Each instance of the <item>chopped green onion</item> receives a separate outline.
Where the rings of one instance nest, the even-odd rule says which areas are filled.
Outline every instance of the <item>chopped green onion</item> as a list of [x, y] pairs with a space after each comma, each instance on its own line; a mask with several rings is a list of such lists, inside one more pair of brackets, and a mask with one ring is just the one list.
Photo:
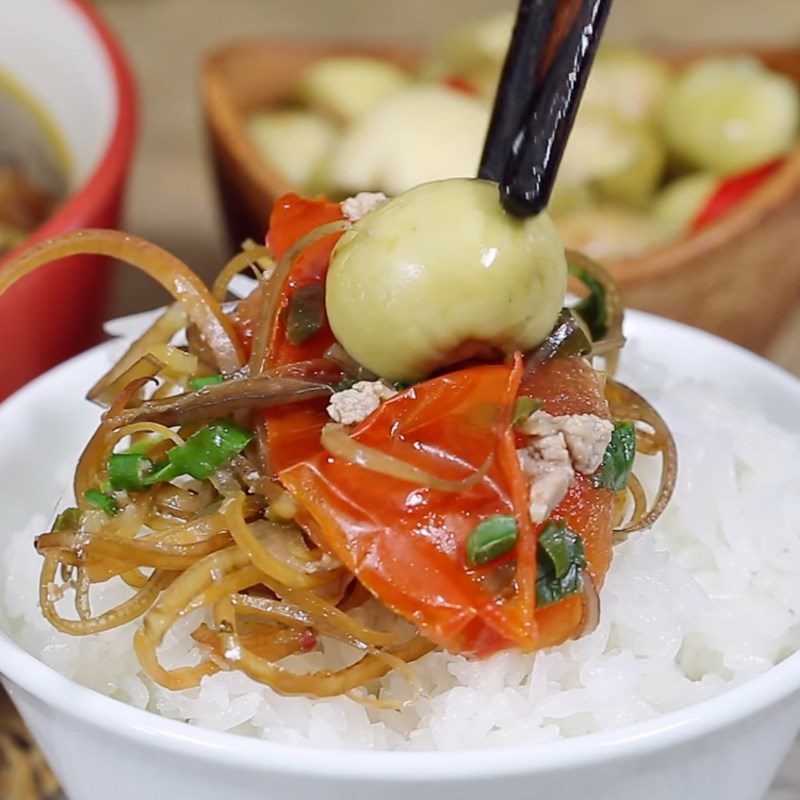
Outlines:
[[323, 326], [325, 318], [324, 286], [320, 284], [312, 284], [297, 289], [290, 298], [286, 323], [287, 329], [287, 337], [292, 344], [299, 345], [305, 342], [320, 330]]
[[581, 593], [583, 587], [582, 568], [572, 565], [564, 577], [558, 578], [546, 569], [539, 569], [536, 586], [536, 602], [537, 608], [542, 608], [561, 601], [571, 596]]
[[568, 528], [565, 522], [549, 521], [539, 534], [538, 545], [551, 564], [557, 578], [563, 578], [567, 573], [572, 565], [577, 563], [585, 567], [584, 549], [582, 539]]
[[190, 388], [196, 391], [206, 386], [223, 383], [224, 379], [222, 375], [214, 375], [191, 378], [188, 382]]
[[537, 577], [537, 606], [542, 607], [553, 604], [582, 591], [583, 587], [582, 571], [586, 566], [586, 561], [583, 540], [579, 535], [568, 529], [566, 523], [551, 521], [541, 531], [538, 542]]
[[167, 440], [168, 437], [160, 434], [145, 437], [124, 451], [127, 454], [138, 454], [142, 455], [147, 453], [151, 448]]
[[79, 509], [74, 507], [70, 507], [61, 512], [57, 517], [52, 528], [53, 531], [75, 531], [80, 529], [81, 519], [81, 513]]
[[525, 396], [519, 396], [515, 402], [513, 410], [512, 425], [517, 426], [523, 424], [533, 413], [542, 407], [542, 401], [536, 398]]
[[596, 487], [621, 491], [626, 489], [633, 466], [636, 450], [636, 432], [634, 424], [629, 421], [624, 422], [615, 422], [611, 439], [604, 456], [602, 464], [594, 476], [593, 482]]
[[485, 564], [507, 553], [514, 548], [518, 537], [518, 528], [516, 518], [512, 515], [495, 515], [478, 524], [469, 535], [466, 545], [467, 562], [472, 566], [477, 566]]
[[88, 489], [84, 495], [85, 499], [92, 505], [100, 509], [110, 516], [115, 516], [118, 512], [118, 507], [116, 501], [111, 495], [96, 489]]
[[110, 484], [114, 490], [125, 491], [144, 491], [147, 487], [146, 480], [153, 469], [153, 463], [151, 459], [139, 453], [125, 452], [127, 453], [112, 454], [108, 460], [108, 471]]
[[405, 391], [415, 384], [411, 382], [403, 381], [396, 381], [391, 384], [396, 391], [401, 392]]
[[589, 294], [572, 308], [586, 324], [592, 336], [596, 341], [604, 338], [608, 332], [606, 292], [602, 284], [593, 276], [579, 266], [569, 264], [569, 273], [578, 279], [588, 288]]
[[216, 470], [242, 451], [253, 438], [251, 434], [229, 420], [218, 420], [192, 434], [183, 445], [172, 448], [167, 454], [167, 461], [156, 466], [155, 470], [145, 479], [145, 485], [168, 481], [182, 475], [188, 475], [199, 480], [205, 480]]

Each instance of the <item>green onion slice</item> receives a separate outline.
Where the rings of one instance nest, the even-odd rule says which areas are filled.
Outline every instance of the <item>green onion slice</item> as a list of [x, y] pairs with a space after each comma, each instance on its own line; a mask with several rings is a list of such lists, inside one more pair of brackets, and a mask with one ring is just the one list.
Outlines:
[[91, 505], [100, 509], [110, 516], [115, 516], [118, 512], [118, 507], [116, 501], [111, 495], [96, 489], [90, 489], [85, 492], [84, 497]]
[[537, 577], [537, 607], [545, 607], [581, 592], [583, 588], [582, 572], [587, 566], [583, 540], [579, 535], [570, 530], [564, 522], [549, 521], [540, 533], [538, 542]]
[[582, 282], [588, 290], [588, 295], [575, 305], [573, 309], [587, 326], [594, 340], [597, 341], [604, 338], [608, 332], [608, 319], [606, 293], [605, 287], [592, 275], [581, 267], [573, 263], [569, 263], [569, 273]]
[[183, 445], [170, 449], [167, 454], [167, 461], [155, 466], [155, 470], [145, 480], [145, 485], [171, 480], [182, 475], [188, 475], [199, 480], [204, 480], [210, 477], [215, 470], [222, 466], [246, 447], [253, 438], [251, 434], [229, 420], [218, 420], [192, 434]]
[[320, 284], [311, 284], [297, 289], [290, 298], [286, 323], [287, 331], [287, 337], [292, 345], [302, 344], [323, 328], [325, 317], [325, 309], [324, 286]]
[[466, 546], [467, 561], [470, 566], [479, 566], [487, 563], [509, 552], [516, 544], [518, 536], [518, 528], [516, 518], [512, 515], [495, 515], [478, 524], [469, 535]]
[[593, 481], [596, 487], [620, 491], [626, 489], [633, 466], [636, 450], [636, 430], [633, 422], [626, 421], [624, 422], [615, 422], [611, 439], [600, 467], [594, 476]]
[[111, 455], [108, 460], [108, 470], [110, 486], [115, 490], [124, 491], [144, 491], [147, 487], [147, 480], [154, 467], [152, 460], [146, 456], [135, 452], [126, 452]]
[[517, 427], [522, 424], [536, 411], [542, 407], [542, 401], [536, 398], [525, 396], [519, 396], [516, 401], [513, 409], [512, 424]]
[[61, 512], [57, 517], [53, 525], [52, 530], [56, 532], [65, 531], [75, 531], [80, 529], [81, 521], [81, 513], [79, 509], [75, 507], [70, 507]]
[[220, 384], [225, 380], [221, 374], [207, 376], [197, 377], [189, 379], [188, 383], [190, 388], [196, 391], [206, 386]]

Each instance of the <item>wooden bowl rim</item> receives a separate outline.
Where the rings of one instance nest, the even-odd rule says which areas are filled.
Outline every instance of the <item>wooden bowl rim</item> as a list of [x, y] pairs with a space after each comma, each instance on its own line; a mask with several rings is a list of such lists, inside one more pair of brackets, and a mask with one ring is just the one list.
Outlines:
[[[242, 116], [231, 100], [221, 66], [234, 57], [250, 51], [288, 52], [313, 54], [356, 52], [399, 58], [401, 54], [410, 59], [424, 55], [424, 49], [391, 41], [308, 39], [279, 39], [267, 37], [251, 37], [232, 41], [209, 52], [204, 59], [202, 69], [202, 89], [206, 119], [240, 169], [265, 198], [298, 190], [265, 163], [245, 133]], [[666, 274], [695, 268], [697, 262], [727, 243], [753, 231], [769, 216], [800, 192], [800, 142], [786, 155], [785, 161], [760, 189], [721, 218], [701, 231], [652, 249], [638, 257], [615, 261], [607, 264], [615, 278], [625, 286], [648, 283]], [[764, 60], [779, 58], [800, 60], [800, 46], [762, 46], [744, 43], [688, 47], [644, 47], [676, 65], [710, 55], [742, 55]]]

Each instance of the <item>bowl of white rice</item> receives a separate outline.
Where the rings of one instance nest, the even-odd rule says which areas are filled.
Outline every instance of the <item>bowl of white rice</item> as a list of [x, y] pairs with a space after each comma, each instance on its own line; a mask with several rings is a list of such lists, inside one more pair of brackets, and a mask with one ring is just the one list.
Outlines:
[[[112, 362], [115, 344], [97, 347], [47, 374], [0, 406], [0, 481], [4, 497], [0, 578], [0, 672], [2, 680], [45, 752], [71, 800], [170, 800], [183, 797], [202, 800], [406, 798], [476, 800], [485, 797], [614, 800], [757, 800], [765, 795], [800, 726], [800, 382], [754, 355], [693, 329], [632, 311], [625, 323], [628, 340], [620, 375], [662, 411], [677, 440], [680, 467], [676, 497], [657, 524], [617, 547], [601, 596], [601, 621], [592, 635], [539, 653], [503, 652], [483, 662], [435, 651], [416, 663], [418, 696], [398, 711], [366, 707], [345, 696], [322, 699], [283, 696], [233, 670], [206, 677], [199, 688], [172, 692], [145, 677], [131, 648], [131, 626], [77, 639], [57, 632], [41, 617], [37, 601], [39, 560], [32, 543], [70, 491], [70, 471], [97, 421], [97, 410], [81, 399], [83, 390]], [[167, 668], [192, 663], [196, 646], [178, 625], [159, 652]], [[341, 657], [334, 646], [296, 658], [319, 670]], [[114, 603], [114, 589], [101, 590], [93, 600], [99, 605]]]

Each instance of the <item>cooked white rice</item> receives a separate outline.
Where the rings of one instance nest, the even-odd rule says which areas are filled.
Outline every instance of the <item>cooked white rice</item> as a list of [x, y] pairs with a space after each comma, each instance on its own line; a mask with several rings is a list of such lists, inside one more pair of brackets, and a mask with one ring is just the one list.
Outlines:
[[[159, 688], [141, 674], [131, 646], [132, 626], [95, 636], [75, 639], [52, 630], [39, 614], [36, 603], [39, 561], [32, 547], [32, 534], [43, 531], [49, 520], [41, 517], [11, 539], [4, 557], [3, 597], [12, 635], [25, 648], [63, 674], [127, 703], [201, 726], [302, 745], [380, 749], [444, 749], [510, 745], [573, 736], [639, 722], [710, 697], [758, 675], [800, 647], [800, 523], [795, 506], [800, 493], [800, 437], [779, 428], [754, 409], [703, 384], [670, 380], [656, 366], [640, 366], [622, 376], [642, 391], [664, 412], [677, 438], [680, 458], [679, 487], [673, 503], [653, 531], [640, 534], [618, 547], [602, 595], [602, 623], [593, 635], [537, 654], [503, 653], [481, 663], [444, 653], [433, 653], [416, 663], [422, 695], [399, 712], [371, 710], [346, 697], [320, 700], [284, 697], [234, 671], [207, 677], [200, 688], [175, 693]], [[167, 668], [192, 662], [198, 655], [188, 635], [196, 620], [186, 620], [168, 636], [161, 657]], [[317, 668], [346, 658], [342, 645], [327, 642], [326, 653], [292, 658], [293, 665]], [[410, 686], [396, 673], [384, 679], [381, 692], [396, 697], [409, 696]], [[99, 606], [113, 602], [118, 586], [96, 595]]]

